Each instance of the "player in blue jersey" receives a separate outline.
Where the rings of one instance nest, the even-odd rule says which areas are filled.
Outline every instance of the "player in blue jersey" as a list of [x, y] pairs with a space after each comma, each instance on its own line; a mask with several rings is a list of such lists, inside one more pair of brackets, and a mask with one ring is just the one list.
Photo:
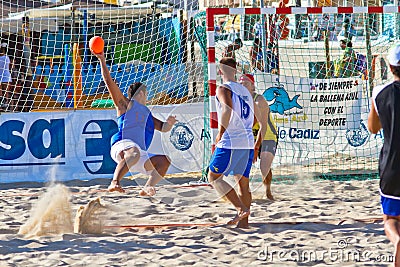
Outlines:
[[370, 113], [368, 117], [368, 129], [373, 133], [378, 133], [381, 129], [383, 130], [384, 142], [380, 153], [379, 160], [380, 189], [381, 201], [381, 208], [383, 213], [384, 227], [386, 235], [394, 246], [394, 266], [400, 266], [400, 163], [400, 118], [400, 43], [389, 50], [388, 59], [393, 77], [393, 81], [383, 85], [377, 86], [373, 89]]
[[117, 112], [118, 122], [118, 132], [111, 138], [111, 156], [117, 164], [111, 183], [108, 188], [110, 192], [115, 191], [124, 192], [120, 182], [129, 170], [133, 172], [138, 172], [151, 175], [146, 184], [139, 193], [142, 196], [152, 196], [156, 193], [154, 186], [164, 177], [170, 165], [170, 159], [165, 155], [155, 155], [147, 152], [153, 138], [154, 130], [165, 132], [169, 131], [176, 122], [175, 116], [169, 116], [165, 122], [163, 122], [153, 116], [150, 110], [145, 106], [147, 98], [147, 90], [145, 85], [138, 82], [131, 85], [127, 93], [128, 97], [124, 96], [122, 92], [111, 76], [108, 68], [106, 64], [106, 60], [103, 52], [94, 55], [99, 59], [103, 78], [112, 98]]

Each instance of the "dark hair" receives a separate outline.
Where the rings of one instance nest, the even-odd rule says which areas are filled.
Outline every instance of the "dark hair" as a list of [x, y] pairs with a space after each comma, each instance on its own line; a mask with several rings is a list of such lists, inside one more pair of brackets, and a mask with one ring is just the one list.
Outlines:
[[341, 42], [347, 46], [345, 47], [352, 47], [352, 42], [350, 40], [346, 39], [342, 39]]
[[22, 22], [25, 23], [29, 23], [29, 17], [25, 16], [22, 18]]
[[240, 38], [236, 38], [234, 41], [235, 44], [238, 44], [241, 48], [243, 45], [243, 43], [241, 39]]
[[260, 46], [261, 44], [261, 40], [259, 38], [255, 38], [253, 44], [254, 45]]
[[392, 68], [392, 72], [394, 76], [400, 77], [400, 66], [391, 66]]
[[348, 41], [346, 45], [348, 47], [352, 47], [352, 42], [350, 41]]
[[128, 98], [131, 99], [139, 92], [146, 89], [145, 85], [140, 82], [136, 82], [132, 84], [129, 87], [127, 94], [128, 94]]
[[229, 57], [225, 57], [221, 59], [219, 63], [222, 65], [225, 65], [230, 67], [236, 69], [236, 60], [233, 58]]

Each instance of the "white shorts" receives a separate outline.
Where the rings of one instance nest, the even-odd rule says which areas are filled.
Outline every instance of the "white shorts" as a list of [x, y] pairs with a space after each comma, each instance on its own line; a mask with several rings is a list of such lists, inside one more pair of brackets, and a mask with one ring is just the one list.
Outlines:
[[141, 149], [140, 148], [137, 144], [132, 141], [128, 139], [124, 139], [117, 142], [113, 145], [112, 145], [110, 153], [112, 158], [115, 162], [119, 163], [121, 160], [120, 152], [124, 151], [130, 148], [135, 147], [139, 150], [140, 154], [140, 158], [136, 164], [130, 167], [130, 171], [133, 172], [138, 172], [144, 174], [148, 174], [148, 175], [153, 171], [146, 171], [144, 166], [146, 161], [155, 155]]

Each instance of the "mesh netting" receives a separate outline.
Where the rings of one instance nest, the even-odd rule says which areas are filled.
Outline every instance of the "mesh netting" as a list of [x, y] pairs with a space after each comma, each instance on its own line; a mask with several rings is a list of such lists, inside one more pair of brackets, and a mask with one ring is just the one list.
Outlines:
[[[216, 62], [224, 56], [235, 56], [240, 73], [255, 73], [258, 91], [267, 98], [269, 94], [276, 95], [268, 100], [279, 130], [279, 144], [274, 166], [277, 174], [290, 175], [298, 173], [297, 166], [301, 166], [303, 172], [315, 174], [319, 177], [342, 175], [370, 175], [377, 170], [377, 157], [382, 141], [382, 134], [370, 135], [366, 128], [366, 115], [369, 109], [368, 98], [373, 87], [392, 79], [385, 56], [391, 45], [398, 41], [400, 34], [400, 20], [397, 12], [356, 13], [330, 12], [284, 12], [284, 14], [248, 15], [228, 13], [214, 15], [213, 35], [215, 42]], [[2, 49], [2, 63], [11, 73], [1, 75], [0, 112], [26, 112], [38, 110], [113, 108], [113, 104], [102, 79], [98, 62], [88, 49], [88, 40], [95, 35], [102, 36], [105, 41], [105, 55], [113, 78], [126, 95], [129, 84], [139, 81], [147, 84], [149, 92], [148, 103], [157, 105], [204, 102], [204, 130], [202, 137], [205, 143], [203, 154], [203, 170], [208, 165], [213, 137], [210, 133], [208, 73], [209, 73], [207, 49], [207, 23], [205, 10], [195, 1], [153, 2], [139, 5], [128, 1], [58, 1], [54, 3], [39, 1], [16, 1], [6, 0], [1, 2], [0, 30]], [[361, 3], [317, 1], [306, 5], [322, 6], [377, 5], [392, 6], [390, 1]], [[228, 1], [219, 3], [207, 1], [206, 6], [238, 7], [242, 5], [260, 7], [260, 1]], [[303, 2], [264, 2], [264, 6], [300, 6]], [[287, 106], [277, 101], [276, 94], [287, 95]], [[323, 95], [318, 89], [337, 87]], [[346, 119], [345, 127], [338, 127]], [[341, 47], [341, 39], [345, 44], [345, 48]]]
[[120, 6], [115, 4], [107, 4], [97, 1], [66, 1], [54, 3], [45, 3], [41, 1], [2, 1], [2, 8], [0, 32], [11, 75], [7, 88], [3, 86], [1, 97], [3, 111], [28, 111], [40, 109], [77, 108], [97, 108], [112, 107], [112, 102], [105, 87], [97, 60], [88, 50], [88, 41], [95, 35], [101, 36], [105, 41], [105, 53], [112, 76], [125, 94], [129, 85], [134, 82], [142, 82], [147, 84], [149, 91], [149, 104], [174, 104], [200, 100], [202, 93], [202, 77], [198, 73], [202, 71], [201, 64], [196, 64], [195, 54], [198, 52], [193, 43], [188, 12], [180, 10], [178, 4], [162, 4], [152, 3]]
[[[389, 82], [392, 78], [386, 57], [389, 49], [400, 38], [399, 16], [397, 12], [381, 13], [366, 13], [358, 12], [346, 14], [339, 12], [324, 13], [320, 11], [309, 14], [303, 11], [285, 11], [291, 14], [239, 15], [255, 11], [229, 11], [223, 9], [210, 12], [214, 17], [205, 21], [213, 21], [214, 34], [212, 39], [206, 31], [207, 25], [203, 29], [203, 38], [210, 38], [205, 42], [215, 49], [215, 63], [227, 56], [236, 58], [239, 72], [255, 74], [257, 92], [263, 95], [269, 103], [272, 115], [278, 127], [279, 144], [274, 163], [274, 175], [281, 175], [287, 177], [310, 174], [314, 177], [326, 179], [357, 179], [376, 178], [378, 154], [383, 140], [382, 133], [370, 134], [366, 127], [369, 108], [369, 98], [374, 86]], [[217, 85], [222, 81], [217, 74], [216, 79]], [[208, 61], [209, 53], [202, 56]], [[219, 68], [210, 64], [210, 68]]]

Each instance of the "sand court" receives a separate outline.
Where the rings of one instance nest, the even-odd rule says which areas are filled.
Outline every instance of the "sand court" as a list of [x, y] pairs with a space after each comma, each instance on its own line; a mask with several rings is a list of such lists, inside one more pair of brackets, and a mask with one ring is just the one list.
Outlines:
[[[252, 206], [249, 229], [239, 229], [225, 224], [235, 212], [229, 203], [216, 197], [214, 190], [208, 186], [192, 186], [187, 183], [197, 181], [199, 176], [168, 178], [162, 181], [155, 197], [139, 197], [140, 184], [145, 184], [145, 179], [139, 177], [132, 181], [125, 179], [127, 194], [105, 192], [109, 180], [86, 181], [70, 181], [58, 186], [61, 191], [68, 190], [72, 224], [61, 231], [36, 232], [29, 235], [18, 233], [33, 216], [33, 210], [53, 188], [37, 183], [0, 184], [0, 206], [0, 258], [1, 266], [41, 266], [66, 265], [126, 266], [137, 265], [156, 266], [189, 265], [201, 266], [237, 264], [255, 266], [267, 263], [277, 266], [387, 266], [393, 249], [384, 235], [379, 205], [378, 180], [354, 181], [340, 181], [318, 180], [309, 177], [289, 183], [272, 183], [275, 201], [265, 200], [262, 186], [257, 186], [257, 178], [252, 183], [254, 201]], [[74, 233], [73, 220], [79, 208], [98, 198], [105, 209], [96, 215], [93, 222], [101, 224], [101, 231], [97, 233]]]

